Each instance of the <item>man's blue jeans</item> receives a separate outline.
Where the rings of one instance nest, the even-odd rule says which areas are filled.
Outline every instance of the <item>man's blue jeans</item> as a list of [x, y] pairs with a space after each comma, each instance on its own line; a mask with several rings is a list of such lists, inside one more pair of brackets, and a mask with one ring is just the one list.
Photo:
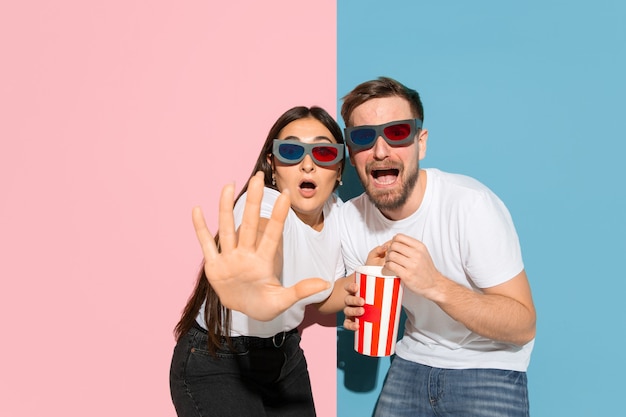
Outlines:
[[396, 356], [393, 360], [377, 403], [374, 417], [423, 417], [427, 416], [438, 417], [448, 416], [463, 417], [529, 417], [529, 409], [526, 372], [492, 369], [444, 369], [431, 367], [404, 360]]

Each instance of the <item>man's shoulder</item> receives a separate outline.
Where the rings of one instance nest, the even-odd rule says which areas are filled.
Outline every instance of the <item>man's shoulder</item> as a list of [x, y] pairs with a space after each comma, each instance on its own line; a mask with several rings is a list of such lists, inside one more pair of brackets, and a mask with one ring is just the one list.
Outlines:
[[465, 190], [471, 192], [480, 191], [478, 192], [489, 191], [489, 188], [477, 179], [467, 175], [443, 171], [433, 168], [427, 168], [426, 171], [430, 181], [428, 181], [437, 188], [442, 187], [447, 188], [451, 188], [459, 190]]

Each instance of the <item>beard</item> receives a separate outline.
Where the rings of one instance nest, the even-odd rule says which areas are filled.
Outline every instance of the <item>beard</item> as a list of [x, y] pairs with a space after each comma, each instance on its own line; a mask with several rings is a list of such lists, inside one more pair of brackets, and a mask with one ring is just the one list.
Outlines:
[[[365, 191], [368, 196], [370, 201], [381, 211], [390, 210], [395, 210], [401, 208], [407, 201], [413, 192], [419, 176], [419, 163], [417, 163], [412, 171], [407, 171], [407, 177], [403, 180], [401, 188], [398, 190], [379, 190], [372, 187], [366, 187]], [[365, 182], [362, 177], [361, 179], [364, 184]], [[367, 179], [371, 181], [371, 177]]]

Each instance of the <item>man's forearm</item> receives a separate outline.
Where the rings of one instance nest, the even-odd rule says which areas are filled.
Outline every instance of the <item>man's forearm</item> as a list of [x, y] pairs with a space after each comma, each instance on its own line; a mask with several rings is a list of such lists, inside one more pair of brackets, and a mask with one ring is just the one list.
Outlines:
[[[495, 340], [523, 346], [535, 337], [536, 321], [536, 316], [532, 300], [528, 300], [530, 290], [527, 296], [522, 280], [519, 276], [513, 279], [518, 281], [488, 289], [481, 293], [464, 287], [444, 277], [439, 282], [437, 291], [431, 292], [432, 300], [436, 303], [451, 317], [464, 325], [470, 330], [482, 336]], [[515, 299], [506, 293], [513, 292], [515, 289]]]

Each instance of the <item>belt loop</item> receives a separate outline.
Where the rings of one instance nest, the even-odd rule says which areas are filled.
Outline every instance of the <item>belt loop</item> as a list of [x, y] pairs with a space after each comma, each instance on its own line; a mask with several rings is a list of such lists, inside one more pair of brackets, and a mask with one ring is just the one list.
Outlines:
[[[286, 337], [286, 332], [284, 331], [281, 333], [275, 334], [272, 338], [272, 342], [274, 346], [274, 347], [279, 348], [284, 344]], [[276, 336], [279, 336], [277, 335], [282, 335], [282, 337], [280, 341], [281, 342], [277, 344], [276, 340]]]

